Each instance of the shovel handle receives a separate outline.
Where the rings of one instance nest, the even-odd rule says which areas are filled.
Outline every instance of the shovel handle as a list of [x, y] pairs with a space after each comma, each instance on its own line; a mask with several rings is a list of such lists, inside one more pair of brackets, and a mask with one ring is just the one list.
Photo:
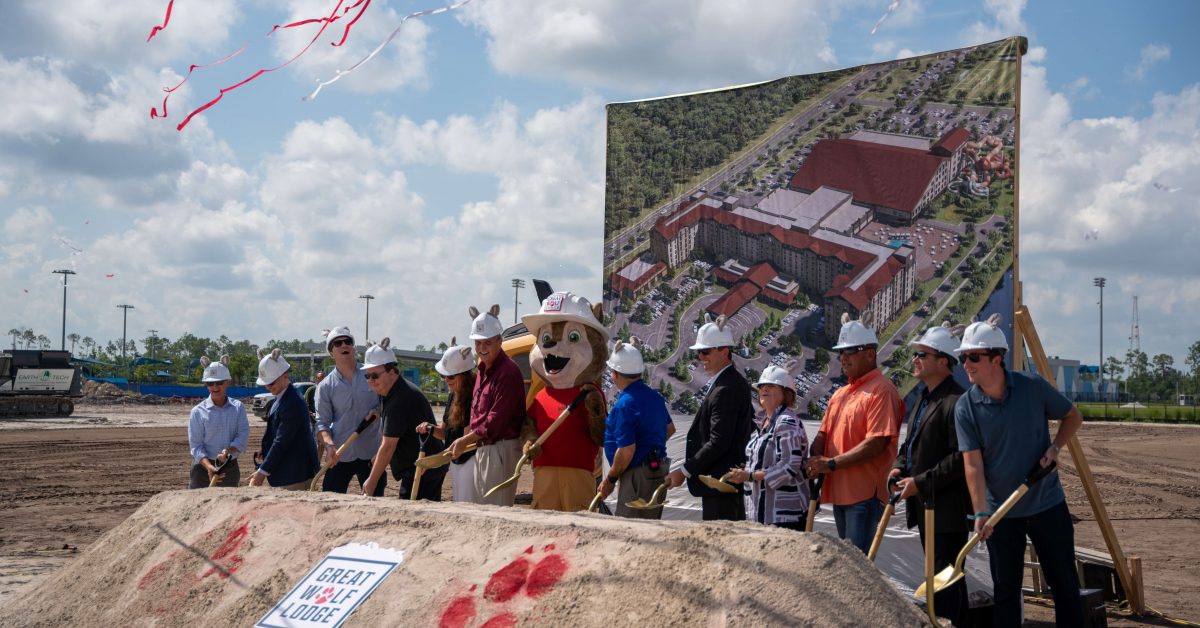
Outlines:
[[[349, 436], [345, 442], [337, 448], [336, 452], [339, 458], [359, 436], [361, 432], [370, 421], [364, 420], [357, 430]], [[310, 482], [309, 491], [314, 492], [318, 490], [318, 483], [332, 465], [328, 461], [321, 466], [318, 472]]]
[[[1042, 467], [1039, 460], [1034, 466], [1027, 478], [1026, 482], [1018, 487], [996, 510], [989, 519], [988, 525], [994, 526], [1013, 508], [1028, 491], [1032, 485], [1045, 477], [1057, 467], [1057, 462], [1052, 462], [1047, 467]], [[956, 559], [955, 570], [960, 571], [967, 555], [980, 541], [978, 533], [973, 533], [967, 543], [960, 552]]]
[[[417, 466], [414, 473], [414, 480], [410, 495], [410, 501], [415, 501], [418, 494], [422, 476], [425, 470], [424, 468]], [[423, 459], [426, 455], [424, 451], [420, 451], [417, 460]]]
[[602, 501], [600, 492], [598, 491], [591, 501], [588, 507], [587, 512], [595, 512], [598, 508], [601, 501]]
[[867, 556], [867, 561], [874, 562], [879, 549], [887, 527], [894, 512], [895, 504], [894, 499], [886, 506], [869, 550]]
[[586, 397], [589, 393], [591, 389], [584, 389], [569, 403], [555, 420], [536, 440], [531, 448], [541, 446], [558, 428]]

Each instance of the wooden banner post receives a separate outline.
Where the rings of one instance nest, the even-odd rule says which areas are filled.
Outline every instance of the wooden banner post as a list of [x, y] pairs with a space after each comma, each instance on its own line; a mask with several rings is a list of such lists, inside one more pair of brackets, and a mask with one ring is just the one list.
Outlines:
[[[1144, 598], [1140, 580], [1132, 577], [1130, 567], [1120, 545], [1086, 457], [1076, 434], [1068, 443], [1070, 454], [1111, 557], [1116, 572], [1130, 604], [1131, 611], [1139, 615], [1144, 612]], [[1037, 368], [1038, 373], [1051, 384], [1056, 386], [1056, 381], [1028, 309], [1022, 305], [1015, 310], [1014, 335], [1022, 338]], [[1140, 559], [1136, 565], [1140, 576]]]

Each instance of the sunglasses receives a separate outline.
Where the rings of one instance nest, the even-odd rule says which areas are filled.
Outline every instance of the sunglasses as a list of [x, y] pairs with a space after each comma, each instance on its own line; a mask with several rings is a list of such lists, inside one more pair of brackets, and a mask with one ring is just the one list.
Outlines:
[[225, 385], [229, 382], [225, 381], [218, 381], [216, 382], [206, 382], [205, 385], [210, 388], [216, 387], [220, 387]]
[[858, 346], [845, 349], [838, 352], [839, 356], [852, 356], [857, 354], [867, 349], [869, 346]]
[[703, 356], [707, 356], [715, 350], [711, 348], [706, 348], [704, 349], [700, 349], [697, 351], [698, 355]]
[[331, 344], [331, 348], [337, 348], [343, 346], [353, 346], [354, 343], [352, 339], [344, 338], [339, 338], [334, 340]]
[[984, 352], [980, 353], [973, 353], [963, 354], [962, 357], [967, 361], [973, 363], [978, 363], [981, 359], [988, 358], [998, 355], [1000, 355], [993, 352]]
[[367, 380], [372, 381], [376, 380], [383, 376], [383, 372], [378, 373], [367, 373], [363, 375]]

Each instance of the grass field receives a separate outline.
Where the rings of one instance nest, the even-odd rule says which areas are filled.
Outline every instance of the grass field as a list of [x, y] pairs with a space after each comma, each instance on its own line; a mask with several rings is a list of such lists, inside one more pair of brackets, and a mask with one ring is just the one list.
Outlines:
[[1200, 423], [1200, 406], [1184, 406], [1161, 404], [1149, 404], [1144, 408], [1120, 408], [1121, 404], [1113, 403], [1108, 404], [1089, 402], [1077, 402], [1076, 405], [1080, 410], [1086, 420], [1098, 420], [1144, 422], [1191, 423]]

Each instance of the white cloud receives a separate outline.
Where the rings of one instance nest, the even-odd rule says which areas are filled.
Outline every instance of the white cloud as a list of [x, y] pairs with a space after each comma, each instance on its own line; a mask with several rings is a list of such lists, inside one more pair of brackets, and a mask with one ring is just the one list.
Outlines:
[[588, 0], [544, 2], [537, 0], [516, 0], [501, 2], [480, 2], [465, 6], [459, 18], [485, 32], [492, 63], [501, 73], [570, 81], [584, 86], [611, 87], [634, 92], [688, 91], [823, 70], [837, 62], [829, 40], [828, 15], [836, 10], [835, 3], [794, 0], [749, 0], [733, 5], [722, 0], [664, 0], [640, 3]]
[[977, 21], [969, 26], [965, 31], [967, 44], [971, 45], [995, 41], [1017, 35], [1027, 34], [1028, 28], [1022, 17], [1022, 13], [1026, 5], [1026, 0], [984, 0], [984, 10], [992, 17], [990, 22]]
[[1171, 50], [1168, 46], [1161, 44], [1151, 44], [1141, 48], [1139, 62], [1136, 66], [1126, 68], [1126, 74], [1135, 80], [1142, 80], [1150, 69], [1159, 63], [1170, 59]]

